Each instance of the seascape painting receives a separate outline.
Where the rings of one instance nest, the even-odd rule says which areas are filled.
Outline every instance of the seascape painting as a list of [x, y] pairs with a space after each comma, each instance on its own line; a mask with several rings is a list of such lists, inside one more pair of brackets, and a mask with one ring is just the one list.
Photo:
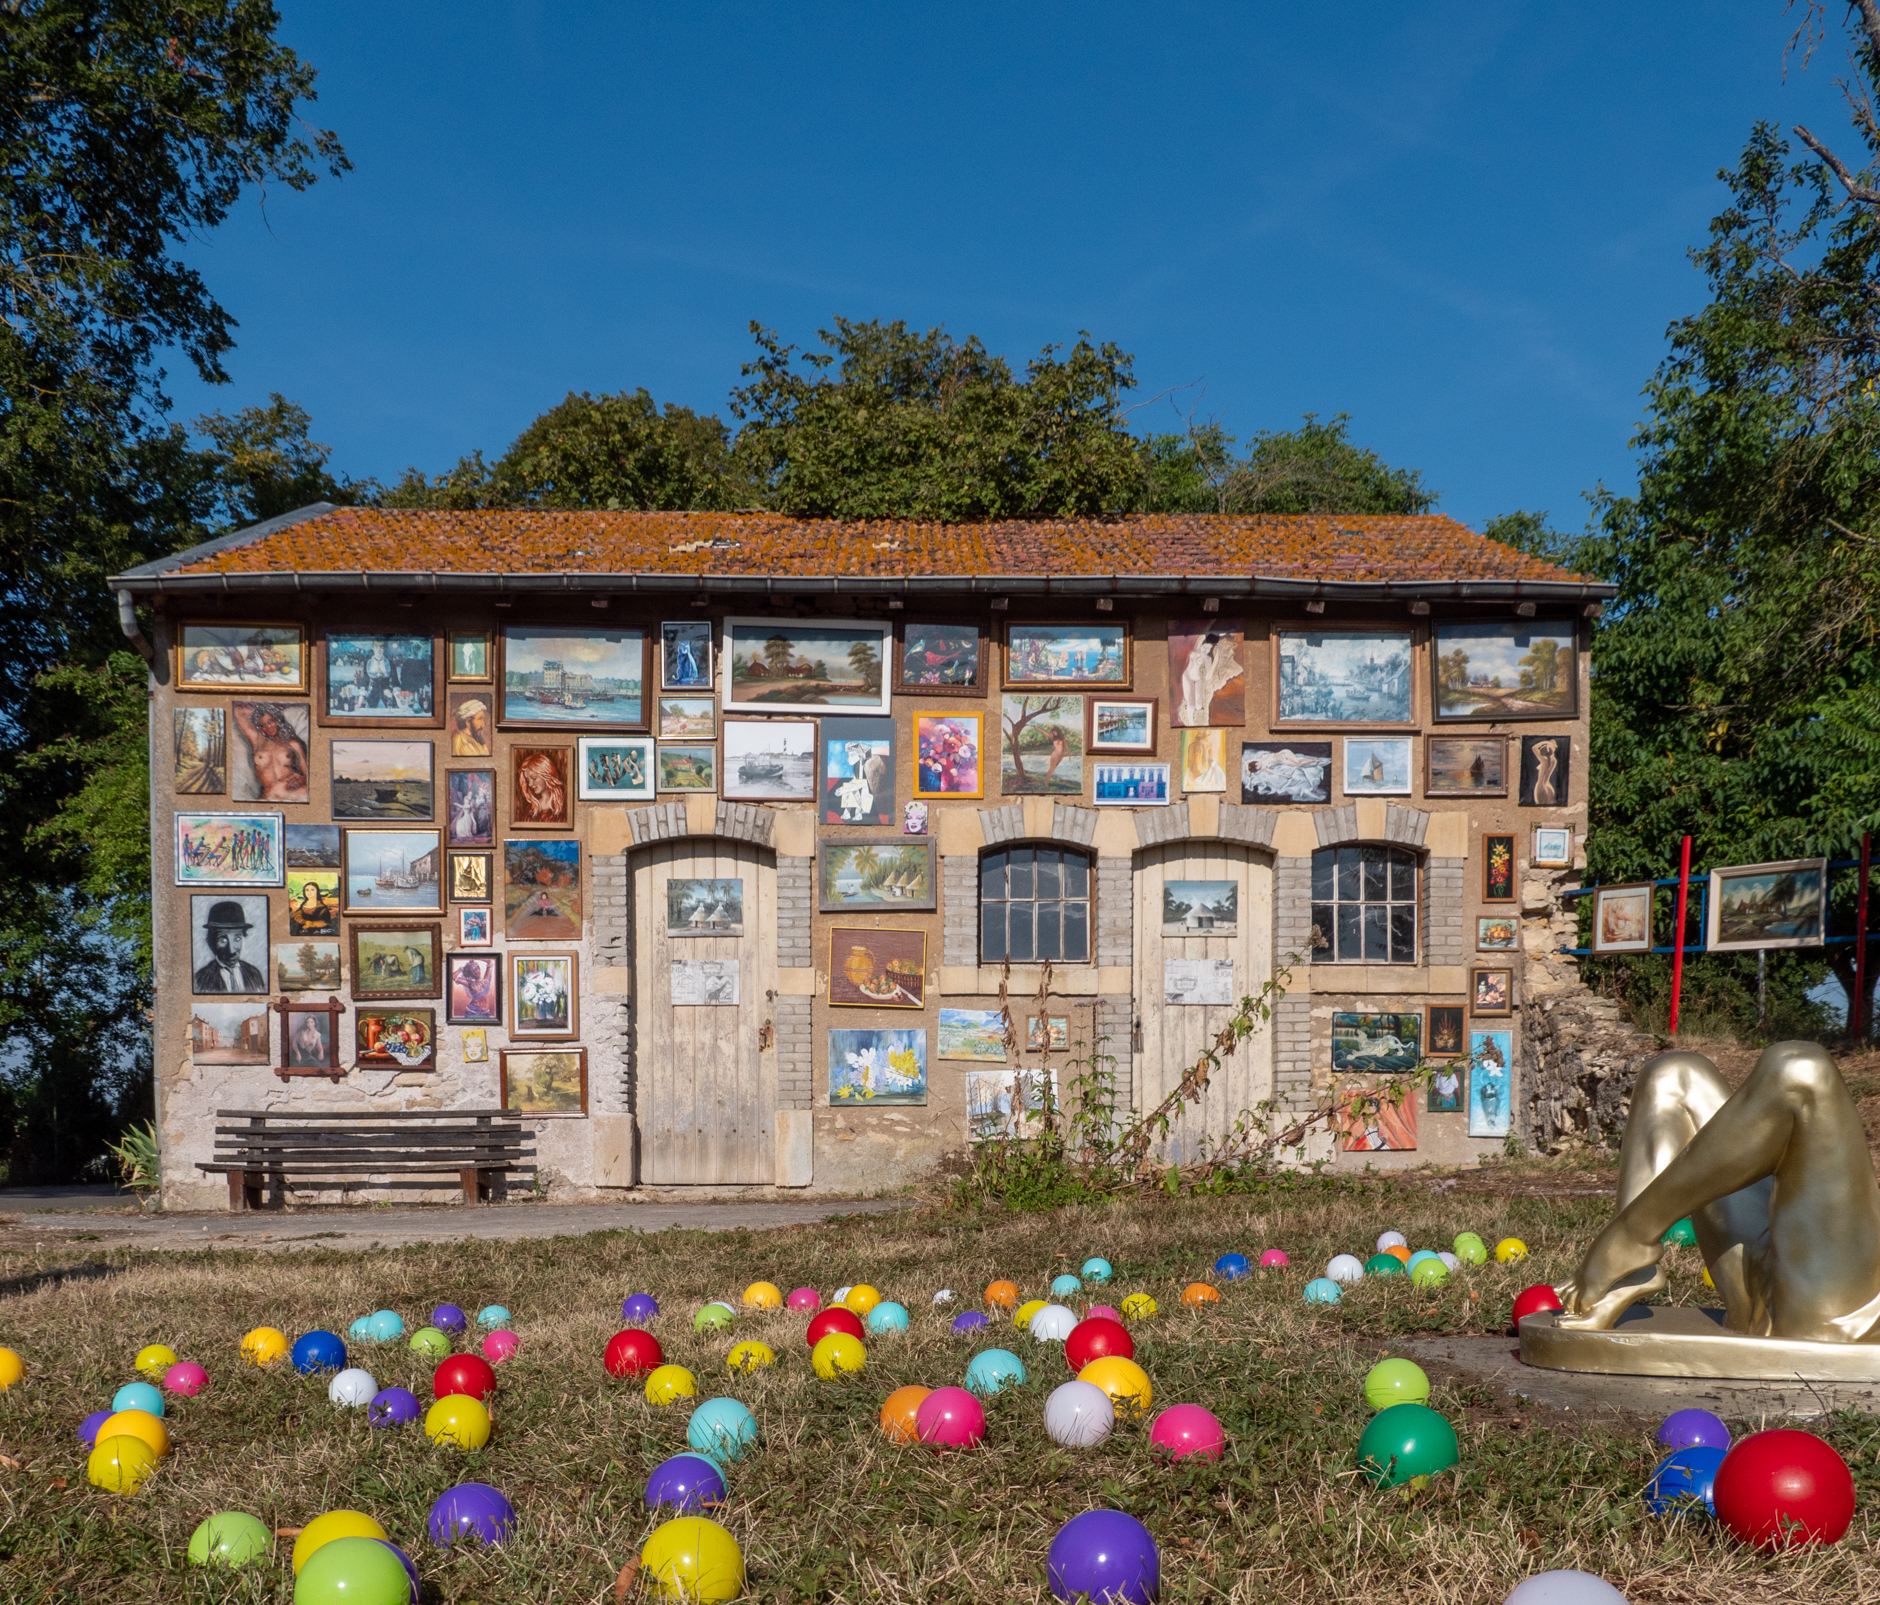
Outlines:
[[227, 761], [224, 712], [221, 708], [181, 707], [173, 711], [174, 790], [181, 795], [211, 795], [227, 791]]
[[1121, 699], [1090, 697], [1089, 702], [1089, 750], [1093, 753], [1132, 753], [1151, 754], [1156, 750], [1157, 720], [1157, 703], [1152, 699]]
[[346, 912], [357, 913], [424, 911], [441, 912], [441, 838], [439, 830], [372, 830], [350, 829], [344, 831], [342, 897]]
[[270, 1059], [270, 1008], [265, 998], [250, 1002], [213, 1003], [198, 1000], [191, 1003], [190, 1048], [192, 1062], [199, 1065], [267, 1065]]
[[1413, 640], [1411, 631], [1310, 631], [1282, 629], [1275, 634], [1277, 723], [1341, 724], [1408, 724], [1413, 722], [1412, 682]]
[[982, 691], [986, 682], [986, 643], [978, 627], [969, 623], [944, 623], [910, 619], [903, 625], [902, 642], [896, 660], [896, 691], [965, 695]]
[[822, 820], [823, 824], [885, 826], [895, 823], [895, 727], [892, 719], [825, 719], [821, 721], [822, 769]]
[[912, 911], [935, 908], [934, 848], [930, 841], [904, 843], [853, 843], [825, 841], [819, 844], [820, 905], [823, 911], [874, 908], [897, 908]]
[[1711, 951], [1743, 951], [1820, 946], [1825, 936], [1827, 860], [1808, 859], [1717, 869], [1710, 873], [1706, 913], [1706, 947]]
[[731, 719], [724, 722], [720, 771], [721, 795], [728, 800], [764, 800], [809, 801], [816, 797], [816, 722], [803, 719]]
[[1426, 741], [1426, 794], [1433, 796], [1505, 796], [1508, 788], [1506, 766], [1507, 740], [1503, 737], [1428, 737]]
[[174, 816], [175, 846], [174, 883], [178, 886], [281, 886], [284, 877], [283, 816], [277, 813], [201, 813], [177, 811]]
[[1335, 1073], [1401, 1074], [1414, 1070], [1421, 1061], [1422, 1016], [1418, 1011], [1377, 1013], [1355, 1012], [1334, 1012], [1332, 1016], [1332, 1067]]
[[646, 721], [646, 663], [649, 645], [644, 629], [506, 625], [501, 630], [500, 720], [505, 726], [547, 728], [643, 725]]
[[581, 935], [582, 907], [579, 842], [574, 840], [508, 840], [503, 843], [505, 935], [512, 940], [575, 940]]
[[1246, 723], [1246, 648], [1242, 623], [1228, 620], [1171, 621], [1168, 630], [1171, 723], [1177, 727], [1242, 726]]
[[433, 743], [423, 740], [336, 740], [331, 741], [331, 790], [333, 818], [350, 821], [427, 821], [434, 818]]
[[1436, 719], [1501, 720], [1571, 716], [1577, 712], [1577, 621], [1569, 620], [1454, 621], [1435, 624], [1432, 647]]
[[1000, 784], [1003, 795], [1083, 795], [1084, 783], [1085, 698], [1077, 694], [1005, 694], [1000, 702], [1002, 730]]
[[1512, 1127], [1512, 1030], [1472, 1030], [1469, 1039], [1469, 1067], [1468, 1136], [1505, 1139]]
[[182, 623], [177, 644], [177, 689], [184, 692], [230, 689], [304, 693], [307, 689], [306, 658], [303, 629], [296, 624]]
[[729, 711], [820, 711], [885, 714], [890, 710], [887, 666], [892, 647], [892, 629], [886, 624], [839, 625], [787, 620], [732, 617], [725, 619], [722, 674], [724, 707]]
[[829, 1104], [833, 1106], [925, 1105], [927, 1101], [927, 1032], [923, 1029], [858, 1029], [831, 1029], [828, 1033]]
[[1041, 623], [1011, 623], [1006, 626], [1005, 684], [1009, 687], [1032, 686], [1091, 685], [1125, 687], [1130, 683], [1128, 627], [1122, 623], [1081, 625]]
[[341, 866], [339, 826], [323, 823], [288, 823], [285, 828], [285, 862], [288, 869], [337, 869]]
[[660, 742], [656, 754], [657, 789], [662, 792], [687, 791], [716, 792], [718, 780], [717, 749], [716, 744], [689, 744]]
[[939, 1021], [936, 1056], [941, 1059], [1000, 1064], [1006, 1063], [1005, 1032], [1005, 1016], [1002, 1010], [959, 1009], [942, 1007], [939, 1012]]
[[1343, 793], [1347, 796], [1408, 796], [1412, 789], [1413, 741], [1409, 738], [1346, 737], [1344, 741]]
[[323, 643], [325, 667], [324, 718], [341, 722], [374, 722], [382, 720], [430, 721], [435, 711], [436, 671], [435, 643], [432, 636], [348, 632], [328, 634]]

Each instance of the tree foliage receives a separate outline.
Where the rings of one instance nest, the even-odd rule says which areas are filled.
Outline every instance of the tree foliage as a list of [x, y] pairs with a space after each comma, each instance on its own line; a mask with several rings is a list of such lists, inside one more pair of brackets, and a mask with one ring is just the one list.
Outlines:
[[1341, 412], [1325, 423], [1308, 413], [1295, 431], [1258, 431], [1245, 455], [1235, 454], [1235, 440], [1218, 423], [1192, 424], [1183, 432], [1156, 435], [1142, 444], [1145, 510], [1289, 515], [1308, 514], [1401, 515], [1428, 512], [1440, 495], [1423, 484], [1420, 471], [1392, 468], [1373, 451], [1350, 441], [1348, 415]]

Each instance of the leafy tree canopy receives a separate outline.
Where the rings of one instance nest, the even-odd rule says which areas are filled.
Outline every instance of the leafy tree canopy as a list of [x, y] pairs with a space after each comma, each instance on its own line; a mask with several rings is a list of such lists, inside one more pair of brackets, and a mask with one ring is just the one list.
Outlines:
[[1142, 445], [1146, 510], [1237, 513], [1391, 515], [1423, 513], [1434, 507], [1440, 494], [1424, 485], [1420, 471], [1390, 467], [1373, 451], [1358, 445], [1349, 438], [1349, 415], [1341, 413], [1321, 424], [1316, 414], [1306, 414], [1297, 430], [1258, 432], [1245, 455], [1235, 454], [1235, 439], [1214, 422], [1152, 437]]

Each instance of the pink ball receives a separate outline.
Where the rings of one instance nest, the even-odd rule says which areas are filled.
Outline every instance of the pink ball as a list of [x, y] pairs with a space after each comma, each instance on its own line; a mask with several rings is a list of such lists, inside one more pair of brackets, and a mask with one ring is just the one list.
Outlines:
[[498, 1364], [513, 1356], [518, 1351], [519, 1341], [515, 1333], [507, 1329], [496, 1329], [486, 1335], [481, 1346], [484, 1357], [490, 1364]]
[[1284, 1251], [1277, 1249], [1268, 1249], [1261, 1254], [1259, 1261], [1260, 1267], [1272, 1267], [1285, 1266], [1289, 1264], [1289, 1257]]
[[1105, 1318], [1121, 1322], [1123, 1318], [1118, 1310], [1107, 1305], [1093, 1305], [1086, 1311], [1086, 1318]]
[[1180, 1404], [1163, 1411], [1154, 1420], [1151, 1432], [1152, 1446], [1167, 1450], [1175, 1460], [1194, 1455], [1217, 1461], [1223, 1453], [1225, 1442], [1224, 1432], [1217, 1418], [1205, 1408], [1191, 1404]]
[[962, 1388], [949, 1386], [934, 1390], [919, 1405], [916, 1414], [916, 1430], [920, 1441], [940, 1448], [973, 1446], [984, 1440], [986, 1425], [984, 1410], [977, 1398]]
[[807, 1287], [799, 1287], [790, 1292], [785, 1302], [788, 1309], [814, 1311], [820, 1308], [821, 1302], [820, 1296], [815, 1289]]
[[185, 1396], [193, 1396], [207, 1387], [209, 1379], [205, 1369], [193, 1362], [179, 1361], [166, 1369], [162, 1377], [163, 1386], [173, 1393]]

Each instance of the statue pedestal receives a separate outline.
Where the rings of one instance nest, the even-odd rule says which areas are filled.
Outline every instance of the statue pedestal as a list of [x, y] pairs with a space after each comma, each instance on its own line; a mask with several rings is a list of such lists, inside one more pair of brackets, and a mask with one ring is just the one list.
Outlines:
[[1553, 1312], [1525, 1317], [1520, 1324], [1520, 1356], [1526, 1366], [1594, 1374], [1852, 1383], [1880, 1383], [1880, 1343], [1820, 1343], [1731, 1333], [1723, 1325], [1723, 1311], [1660, 1305], [1633, 1305], [1610, 1331], [1561, 1329]]

